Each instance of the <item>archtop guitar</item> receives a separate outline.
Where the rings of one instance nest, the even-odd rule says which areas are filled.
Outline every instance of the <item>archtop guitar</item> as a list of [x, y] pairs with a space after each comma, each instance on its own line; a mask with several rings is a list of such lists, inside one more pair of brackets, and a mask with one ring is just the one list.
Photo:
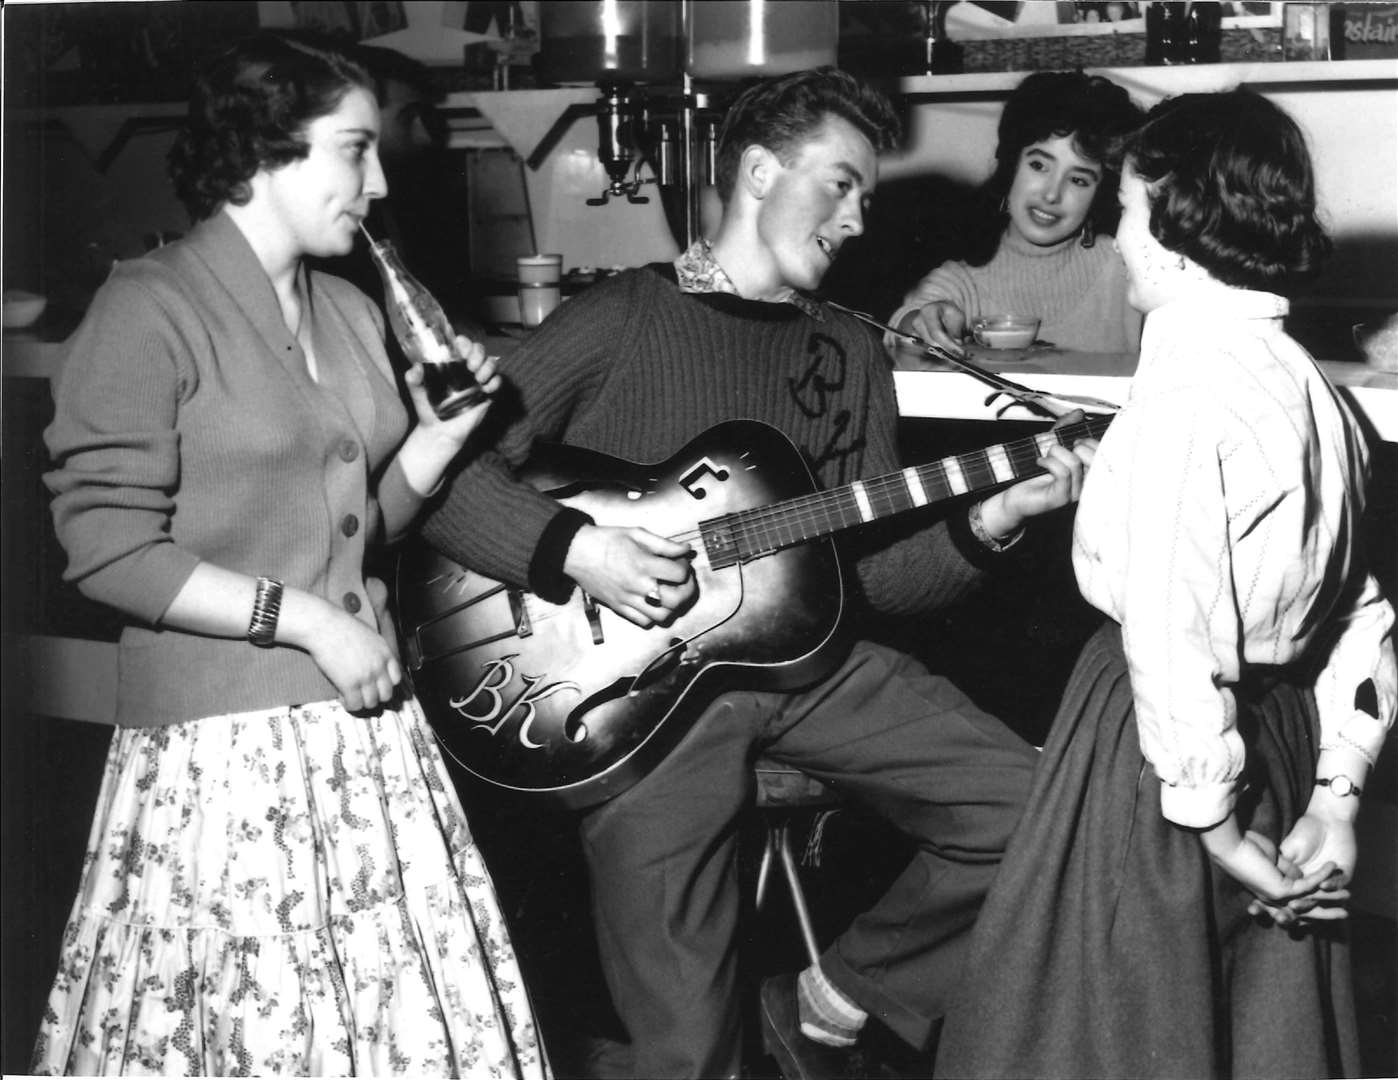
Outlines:
[[608, 526], [637, 526], [691, 545], [698, 594], [668, 624], [642, 630], [577, 589], [563, 605], [470, 571], [417, 541], [399, 559], [396, 591], [414, 685], [442, 747], [470, 773], [503, 789], [552, 797], [578, 809], [617, 795], [648, 773], [680, 739], [718, 692], [738, 686], [786, 690], [811, 684], [840, 663], [849, 645], [840, 631], [845, 591], [831, 534], [958, 497], [990, 491], [1043, 471], [1035, 463], [1055, 443], [1068, 446], [1104, 432], [1111, 416], [1103, 415], [1021, 439], [820, 492], [801, 453], [780, 431], [757, 421], [735, 420], [708, 429], [663, 463], [640, 465], [586, 450], [555, 447], [536, 456], [524, 476], [539, 489]]

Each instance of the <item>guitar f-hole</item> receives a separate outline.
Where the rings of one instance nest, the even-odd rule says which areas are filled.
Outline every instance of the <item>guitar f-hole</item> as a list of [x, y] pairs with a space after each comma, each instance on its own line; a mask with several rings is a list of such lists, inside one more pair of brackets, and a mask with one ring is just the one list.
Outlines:
[[709, 456], [704, 456], [695, 464], [678, 476], [678, 483], [693, 499], [700, 500], [708, 497], [708, 490], [702, 485], [706, 475], [721, 483], [729, 479], [729, 470], [715, 463]]

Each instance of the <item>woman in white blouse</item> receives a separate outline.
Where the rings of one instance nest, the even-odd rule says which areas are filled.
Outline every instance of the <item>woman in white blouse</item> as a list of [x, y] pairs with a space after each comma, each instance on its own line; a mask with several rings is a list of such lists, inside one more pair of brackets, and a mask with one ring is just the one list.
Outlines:
[[1359, 1066], [1343, 917], [1356, 858], [1354, 821], [1367, 777], [1395, 715], [1394, 612], [1364, 563], [1362, 518], [1368, 453], [1353, 418], [1310, 356], [1282, 330], [1289, 303], [1278, 293], [1315, 273], [1330, 245], [1316, 219], [1313, 174], [1302, 133], [1281, 110], [1258, 95], [1238, 92], [1177, 98], [1159, 105], [1127, 144], [1117, 245], [1128, 269], [1130, 301], [1146, 314], [1140, 365], [1127, 403], [1100, 444], [1077, 511], [1073, 559], [1082, 594], [1110, 618], [1080, 657], [1044, 752], [1026, 814], [977, 926], [963, 999], [944, 1029], [936, 1067], [940, 1075], [1126, 1076], [1357, 1075]]

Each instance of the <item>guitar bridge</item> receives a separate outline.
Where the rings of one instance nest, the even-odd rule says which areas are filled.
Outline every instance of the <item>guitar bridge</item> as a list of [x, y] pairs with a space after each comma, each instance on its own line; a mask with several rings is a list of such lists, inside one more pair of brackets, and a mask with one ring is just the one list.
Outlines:
[[512, 621], [514, 625], [516, 635], [522, 638], [531, 636], [533, 632], [531, 620], [524, 602], [524, 594], [522, 590], [514, 589], [507, 589], [507, 595]]
[[585, 613], [591, 633], [593, 644], [598, 645], [603, 644], [605, 637], [600, 614], [596, 600], [589, 594], [584, 591], [581, 593]]

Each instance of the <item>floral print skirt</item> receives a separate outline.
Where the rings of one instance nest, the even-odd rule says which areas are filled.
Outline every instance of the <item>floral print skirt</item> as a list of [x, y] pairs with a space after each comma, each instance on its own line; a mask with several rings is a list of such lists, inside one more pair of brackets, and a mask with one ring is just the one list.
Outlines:
[[333, 702], [214, 717], [172, 726], [120, 729], [114, 734], [79, 888], [35, 1052], [35, 1072], [86, 1074], [456, 1075], [474, 1077], [547, 1077], [548, 1065], [490, 879], [419, 706], [410, 698], [401, 709], [355, 717]]

